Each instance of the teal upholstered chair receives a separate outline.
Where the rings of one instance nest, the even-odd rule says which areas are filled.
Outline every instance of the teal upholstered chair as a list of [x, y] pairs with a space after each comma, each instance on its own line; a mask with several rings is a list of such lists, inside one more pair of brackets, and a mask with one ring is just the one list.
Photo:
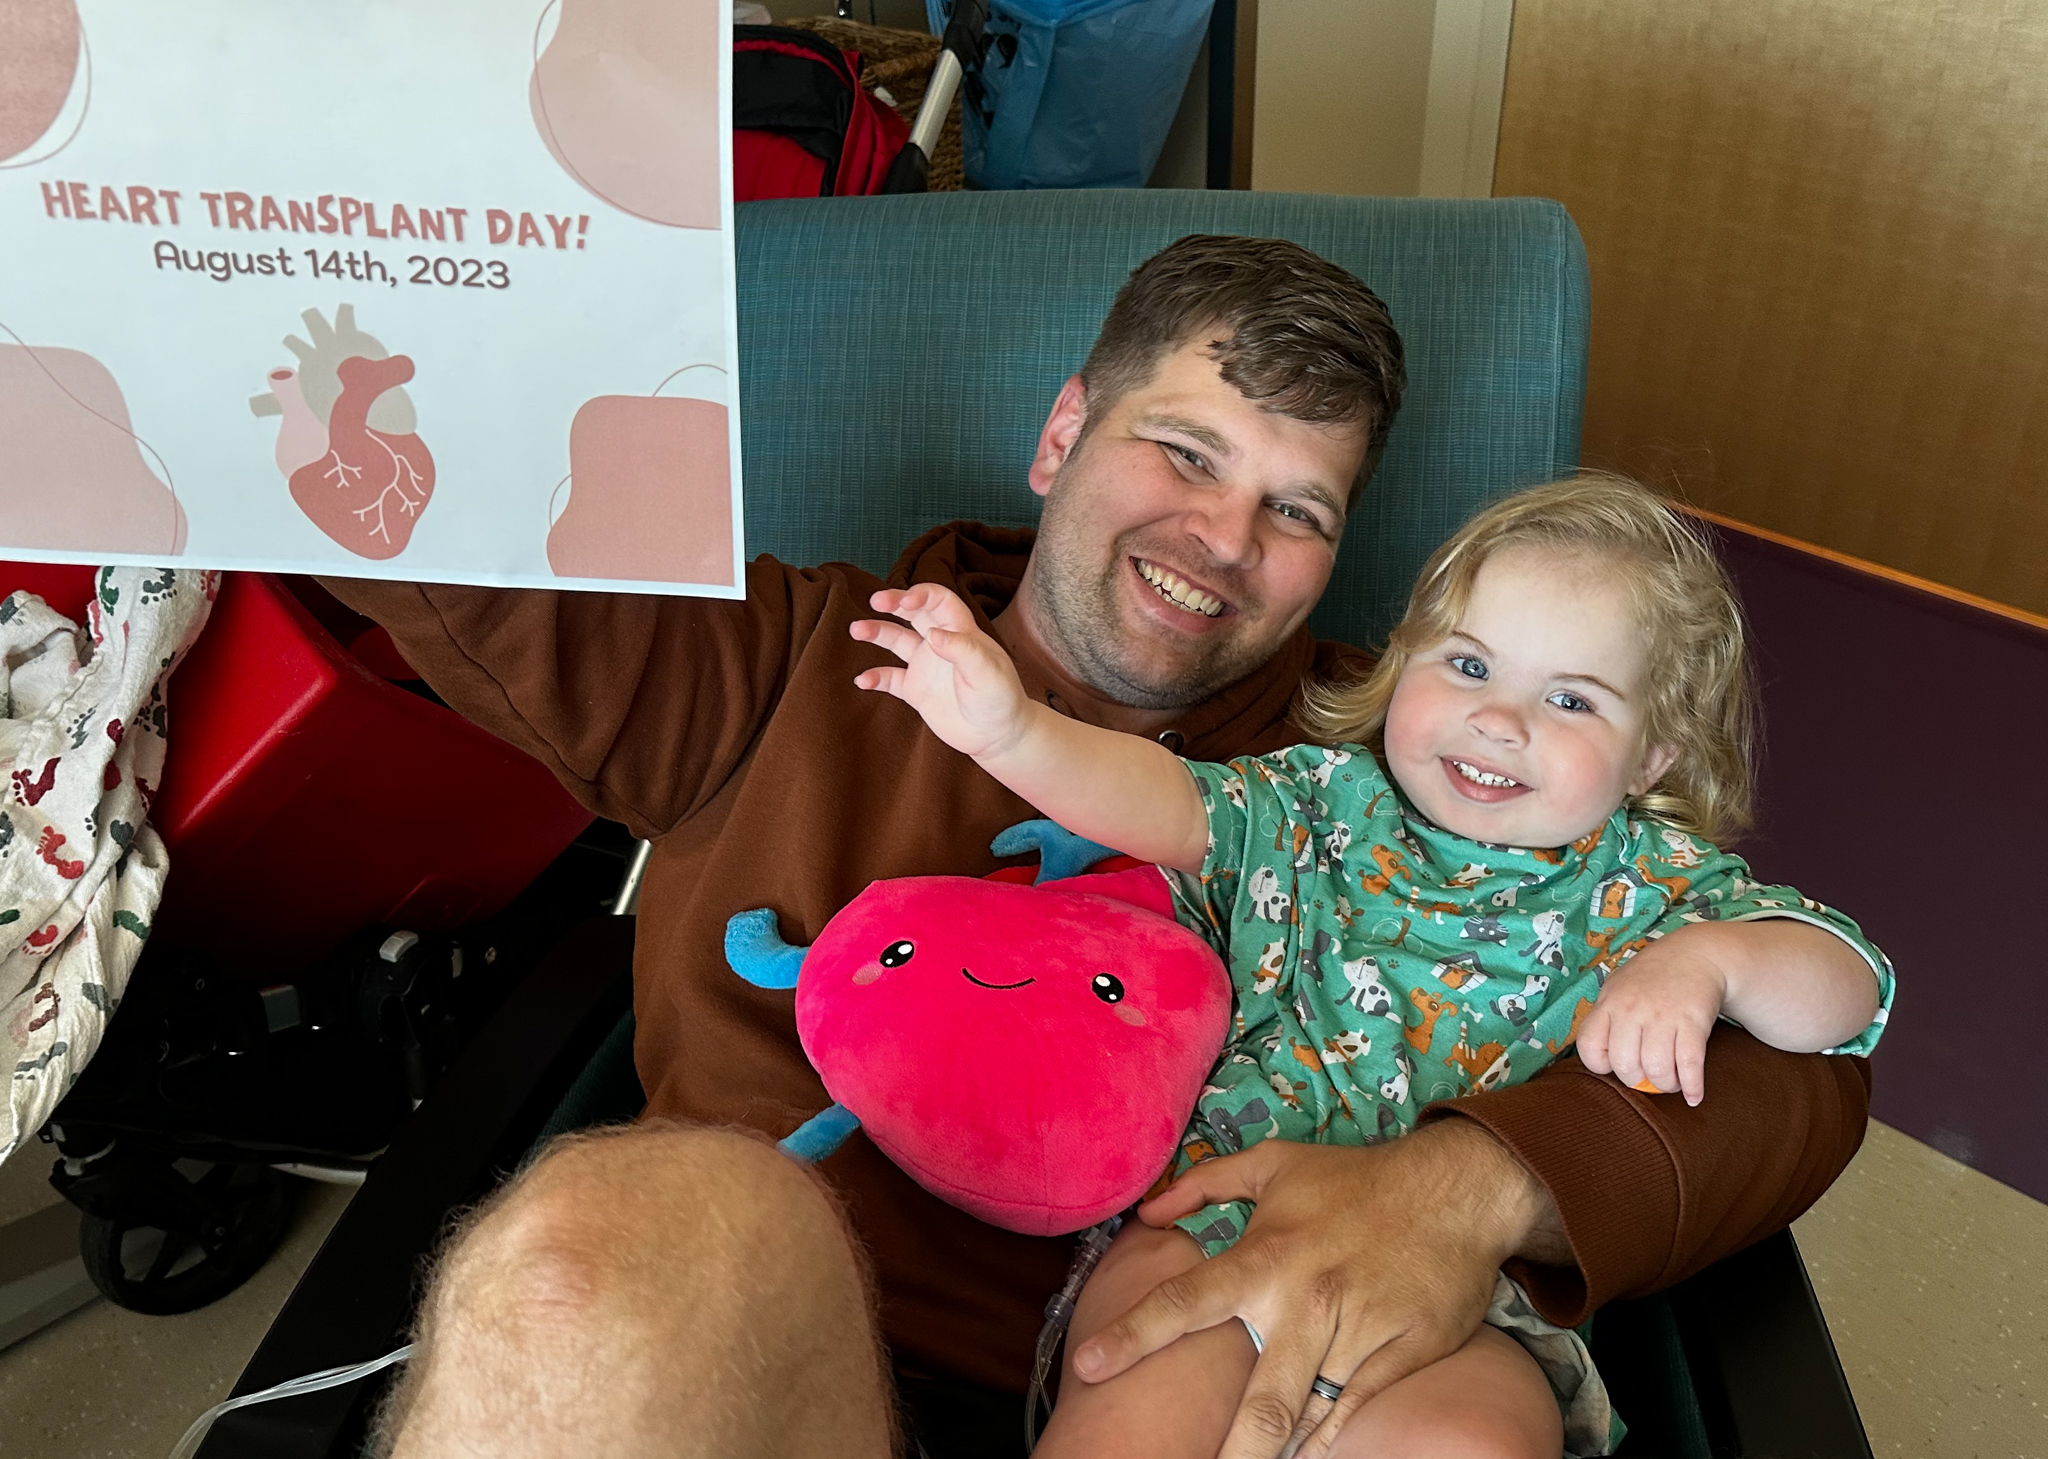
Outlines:
[[[1038, 428], [1062, 380], [1078, 367], [1112, 295], [1138, 261], [1187, 232], [1285, 235], [1353, 270], [1385, 298], [1407, 344], [1410, 389], [1379, 473], [1349, 529], [1334, 582], [1313, 622], [1322, 634], [1372, 644], [1389, 628], [1426, 553], [1482, 500], [1570, 469], [1577, 457], [1588, 309], [1584, 253], [1575, 227], [1559, 205], [1535, 200], [1419, 201], [1204, 192], [1087, 192], [762, 202], [739, 209], [740, 356], [748, 549], [800, 563], [845, 558], [882, 571], [924, 527], [956, 517], [1027, 526], [1037, 513], [1024, 476]], [[643, 1100], [630, 1063], [631, 1018], [620, 1018], [631, 923], [600, 924], [524, 986], [380, 1163], [238, 1385], [238, 1393], [383, 1350], [408, 1320], [413, 1261], [450, 1207], [471, 1199], [542, 1133], [635, 1114]], [[1609, 1308], [1594, 1339], [1634, 1434], [1628, 1452], [1700, 1459], [1723, 1454], [1869, 1454], [1789, 1238], [1778, 1238], [1672, 1295]], [[339, 1393], [247, 1410], [221, 1423], [202, 1455], [341, 1453], [360, 1424], [363, 1396]], [[1015, 1453], [1017, 1406], [968, 1393], [927, 1395], [934, 1455]]]
[[1223, 192], [1146, 191], [975, 194], [750, 204], [740, 212], [740, 342], [747, 548], [797, 563], [844, 559], [883, 571], [918, 530], [955, 517], [1030, 526], [1039, 504], [1024, 482], [1036, 435], [1062, 381], [1079, 367], [1115, 291], [1139, 262], [1186, 233], [1217, 232], [1288, 237], [1350, 269], [1385, 299], [1408, 350], [1409, 390], [1381, 469], [1349, 528], [1337, 572], [1313, 624], [1322, 635], [1371, 643], [1389, 629], [1426, 554], [1485, 499], [1572, 468], [1577, 459], [1587, 331], [1586, 261], [1576, 229], [1559, 205], [1541, 200], [1434, 201]]

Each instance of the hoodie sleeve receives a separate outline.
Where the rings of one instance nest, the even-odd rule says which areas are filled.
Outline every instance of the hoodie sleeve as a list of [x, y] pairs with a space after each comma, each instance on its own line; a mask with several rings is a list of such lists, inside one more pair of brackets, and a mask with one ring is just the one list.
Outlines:
[[1862, 1142], [1870, 1103], [1870, 1067], [1863, 1058], [1775, 1051], [1739, 1027], [1723, 1023], [1708, 1042], [1706, 1077], [1711, 1095], [1696, 1108], [1671, 1095], [1650, 1096], [1588, 1071], [1573, 1054], [1526, 1083], [1429, 1107], [1422, 1119], [1466, 1118], [1484, 1126], [1549, 1190], [1576, 1264], [1551, 1267], [1514, 1259], [1506, 1265], [1547, 1319], [1575, 1327], [1608, 1301], [1660, 1291], [1787, 1226], [1815, 1202], [1847, 1165]]
[[743, 602], [645, 595], [483, 588], [361, 580], [321, 580], [340, 601], [384, 626], [421, 677], [457, 712], [540, 760], [595, 814], [622, 821], [640, 837], [661, 836], [708, 801], [748, 754], [809, 639], [851, 592], [866, 598], [843, 567], [801, 571], [763, 557], [749, 565]]

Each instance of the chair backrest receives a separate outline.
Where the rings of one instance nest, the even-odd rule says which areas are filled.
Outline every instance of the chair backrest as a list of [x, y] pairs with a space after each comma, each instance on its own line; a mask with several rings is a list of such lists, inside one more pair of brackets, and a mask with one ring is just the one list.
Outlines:
[[1560, 204], [1532, 199], [1453, 201], [1160, 190], [960, 194], [748, 203], [737, 210], [741, 382], [747, 550], [802, 564], [845, 559], [882, 572], [916, 533], [952, 517], [1030, 526], [1039, 504], [1025, 482], [1036, 434], [1062, 381], [1079, 367], [1115, 292], [1138, 263], [1181, 235], [1206, 232], [1288, 237], [1353, 271], [1386, 300], [1407, 348], [1410, 388], [1377, 478], [1350, 525], [1336, 575], [1313, 622], [1322, 635], [1376, 643], [1395, 620], [1426, 554], [1485, 500], [1571, 469], [1578, 453], [1587, 329], [1586, 261], [1579, 234]]

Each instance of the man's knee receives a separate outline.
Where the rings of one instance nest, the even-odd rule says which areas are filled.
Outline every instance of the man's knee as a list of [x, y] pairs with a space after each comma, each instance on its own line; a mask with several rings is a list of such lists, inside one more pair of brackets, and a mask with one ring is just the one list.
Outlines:
[[614, 1293], [690, 1287], [719, 1291], [737, 1274], [772, 1284], [787, 1267], [814, 1259], [851, 1259], [852, 1249], [833, 1201], [812, 1176], [759, 1137], [731, 1130], [650, 1125], [563, 1138], [550, 1147], [473, 1220], [450, 1254], [445, 1280], [461, 1286], [505, 1289], [508, 1296], [548, 1311], [573, 1313]]
[[521, 1394], [541, 1408], [575, 1409], [599, 1383], [625, 1408], [659, 1409], [668, 1393], [729, 1394], [736, 1407], [726, 1418], [744, 1425], [749, 1394], [787, 1369], [819, 1365], [881, 1392], [878, 1350], [871, 1337], [870, 1301], [856, 1250], [834, 1203], [810, 1173], [757, 1137], [734, 1131], [652, 1125], [566, 1138], [550, 1148], [471, 1218], [452, 1240], [423, 1306], [417, 1357], [383, 1421], [390, 1443], [421, 1408], [436, 1421], [490, 1428], [491, 1394]]

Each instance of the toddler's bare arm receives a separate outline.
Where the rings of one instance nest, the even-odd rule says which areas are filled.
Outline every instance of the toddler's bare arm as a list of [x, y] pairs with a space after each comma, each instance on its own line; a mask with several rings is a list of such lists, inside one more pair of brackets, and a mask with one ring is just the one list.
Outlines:
[[1699, 923], [1680, 930], [1721, 965], [1728, 982], [1723, 1011], [1769, 1045], [1791, 1052], [1815, 1052], [1849, 1043], [1870, 1024], [1879, 1006], [1879, 988], [1870, 964], [1840, 937], [1821, 928], [1792, 918], [1775, 917], [1734, 922]]

